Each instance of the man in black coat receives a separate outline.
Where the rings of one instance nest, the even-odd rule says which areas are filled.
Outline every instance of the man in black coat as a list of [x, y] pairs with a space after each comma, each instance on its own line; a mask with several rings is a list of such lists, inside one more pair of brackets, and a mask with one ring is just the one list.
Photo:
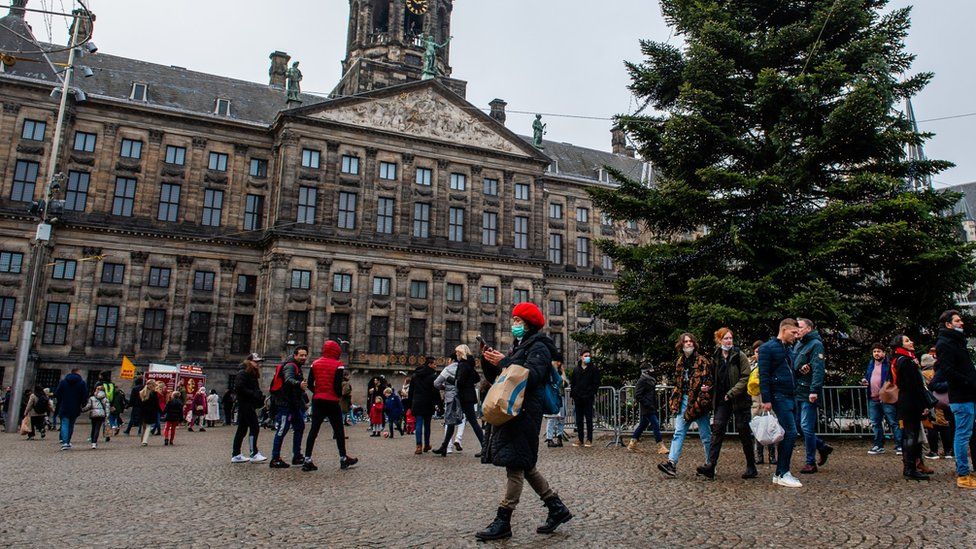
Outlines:
[[940, 317], [940, 331], [936, 346], [937, 356], [936, 371], [944, 376], [948, 383], [948, 393], [949, 405], [955, 419], [954, 455], [956, 462], [957, 488], [976, 489], [976, 479], [971, 474], [969, 463], [969, 447], [976, 418], [976, 369], [968, 352], [966, 338], [964, 334], [964, 323], [959, 312], [954, 310], [947, 310]]
[[415, 454], [419, 455], [432, 449], [430, 444], [431, 424], [435, 407], [439, 398], [439, 393], [434, 386], [434, 381], [437, 376], [434, 357], [427, 357], [424, 365], [417, 367], [413, 373], [409, 389], [408, 398], [411, 404], [410, 408], [416, 422], [415, 427], [415, 433], [416, 447]]
[[134, 385], [130, 392], [128, 403], [130, 410], [130, 419], [124, 432], [128, 437], [133, 426], [137, 426], [137, 434], [141, 435], [142, 428], [140, 399], [139, 395], [144, 385], [143, 376], [139, 375], [135, 377]]
[[[576, 432], [579, 440], [572, 445], [578, 446], [592, 447], [593, 433], [593, 422], [595, 398], [601, 383], [601, 373], [599, 369], [592, 361], [591, 353], [587, 350], [581, 352], [578, 364], [570, 374], [569, 380], [570, 384], [570, 395], [574, 402], [576, 421]], [[586, 429], [584, 441], [584, 420]]]

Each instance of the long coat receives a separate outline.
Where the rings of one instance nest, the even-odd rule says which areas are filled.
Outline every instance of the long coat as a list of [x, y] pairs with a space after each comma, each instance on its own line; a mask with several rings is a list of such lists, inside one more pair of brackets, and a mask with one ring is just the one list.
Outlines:
[[433, 368], [423, 365], [414, 370], [409, 390], [409, 397], [411, 404], [411, 411], [415, 417], [426, 417], [433, 416], [436, 402], [439, 396], [434, 386], [434, 381], [437, 376], [436, 372]]
[[[709, 413], [711, 409], [712, 399], [712, 392], [711, 387], [714, 376], [711, 361], [700, 353], [695, 353], [687, 386], [684, 378], [685, 364], [685, 356], [681, 356], [676, 360], [675, 379], [675, 388], [671, 396], [670, 403], [671, 412], [675, 414], [679, 413], [683, 394], [686, 392], [688, 396], [688, 403], [684, 415], [686, 421], [693, 421]], [[709, 391], [703, 391], [703, 386], [709, 386]]]

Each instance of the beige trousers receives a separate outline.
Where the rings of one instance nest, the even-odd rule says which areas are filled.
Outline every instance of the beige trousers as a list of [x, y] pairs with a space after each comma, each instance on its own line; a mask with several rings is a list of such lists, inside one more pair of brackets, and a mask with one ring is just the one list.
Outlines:
[[536, 468], [529, 470], [510, 468], [506, 468], [507, 478], [507, 482], [505, 494], [499, 506], [504, 508], [514, 510], [519, 502], [525, 480], [527, 480], [535, 492], [544, 500], [556, 495], [546, 480]]

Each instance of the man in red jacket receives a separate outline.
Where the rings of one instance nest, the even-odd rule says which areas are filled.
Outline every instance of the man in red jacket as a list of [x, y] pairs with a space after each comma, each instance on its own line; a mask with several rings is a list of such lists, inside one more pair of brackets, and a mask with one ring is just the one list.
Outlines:
[[357, 463], [359, 459], [346, 455], [345, 438], [340, 400], [342, 396], [342, 389], [344, 366], [339, 360], [341, 353], [341, 346], [333, 340], [327, 340], [322, 347], [322, 356], [313, 362], [307, 379], [308, 387], [312, 392], [312, 421], [306, 444], [306, 449], [302, 470], [307, 472], [318, 470], [311, 459], [314, 444], [323, 420], [327, 417], [332, 427], [340, 458], [340, 469], [346, 469]]

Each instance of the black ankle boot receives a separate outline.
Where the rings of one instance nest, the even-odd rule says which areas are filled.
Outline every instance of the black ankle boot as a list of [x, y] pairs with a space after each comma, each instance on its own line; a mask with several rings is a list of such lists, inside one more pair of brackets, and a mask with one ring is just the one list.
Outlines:
[[490, 523], [486, 529], [476, 533], [475, 536], [478, 540], [484, 541], [502, 539], [511, 537], [511, 522], [512, 510], [507, 508], [499, 507], [495, 519]]
[[432, 451], [432, 453], [440, 455], [443, 457], [446, 457], [447, 453], [446, 445], [441, 447]]
[[696, 476], [702, 476], [709, 480], [715, 480], [715, 470], [713, 466], [706, 465], [696, 467]]
[[552, 533], [560, 525], [570, 520], [574, 517], [556, 494], [547, 499], [543, 503], [548, 509], [548, 515], [545, 523], [537, 528], [537, 533], [545, 534]]

